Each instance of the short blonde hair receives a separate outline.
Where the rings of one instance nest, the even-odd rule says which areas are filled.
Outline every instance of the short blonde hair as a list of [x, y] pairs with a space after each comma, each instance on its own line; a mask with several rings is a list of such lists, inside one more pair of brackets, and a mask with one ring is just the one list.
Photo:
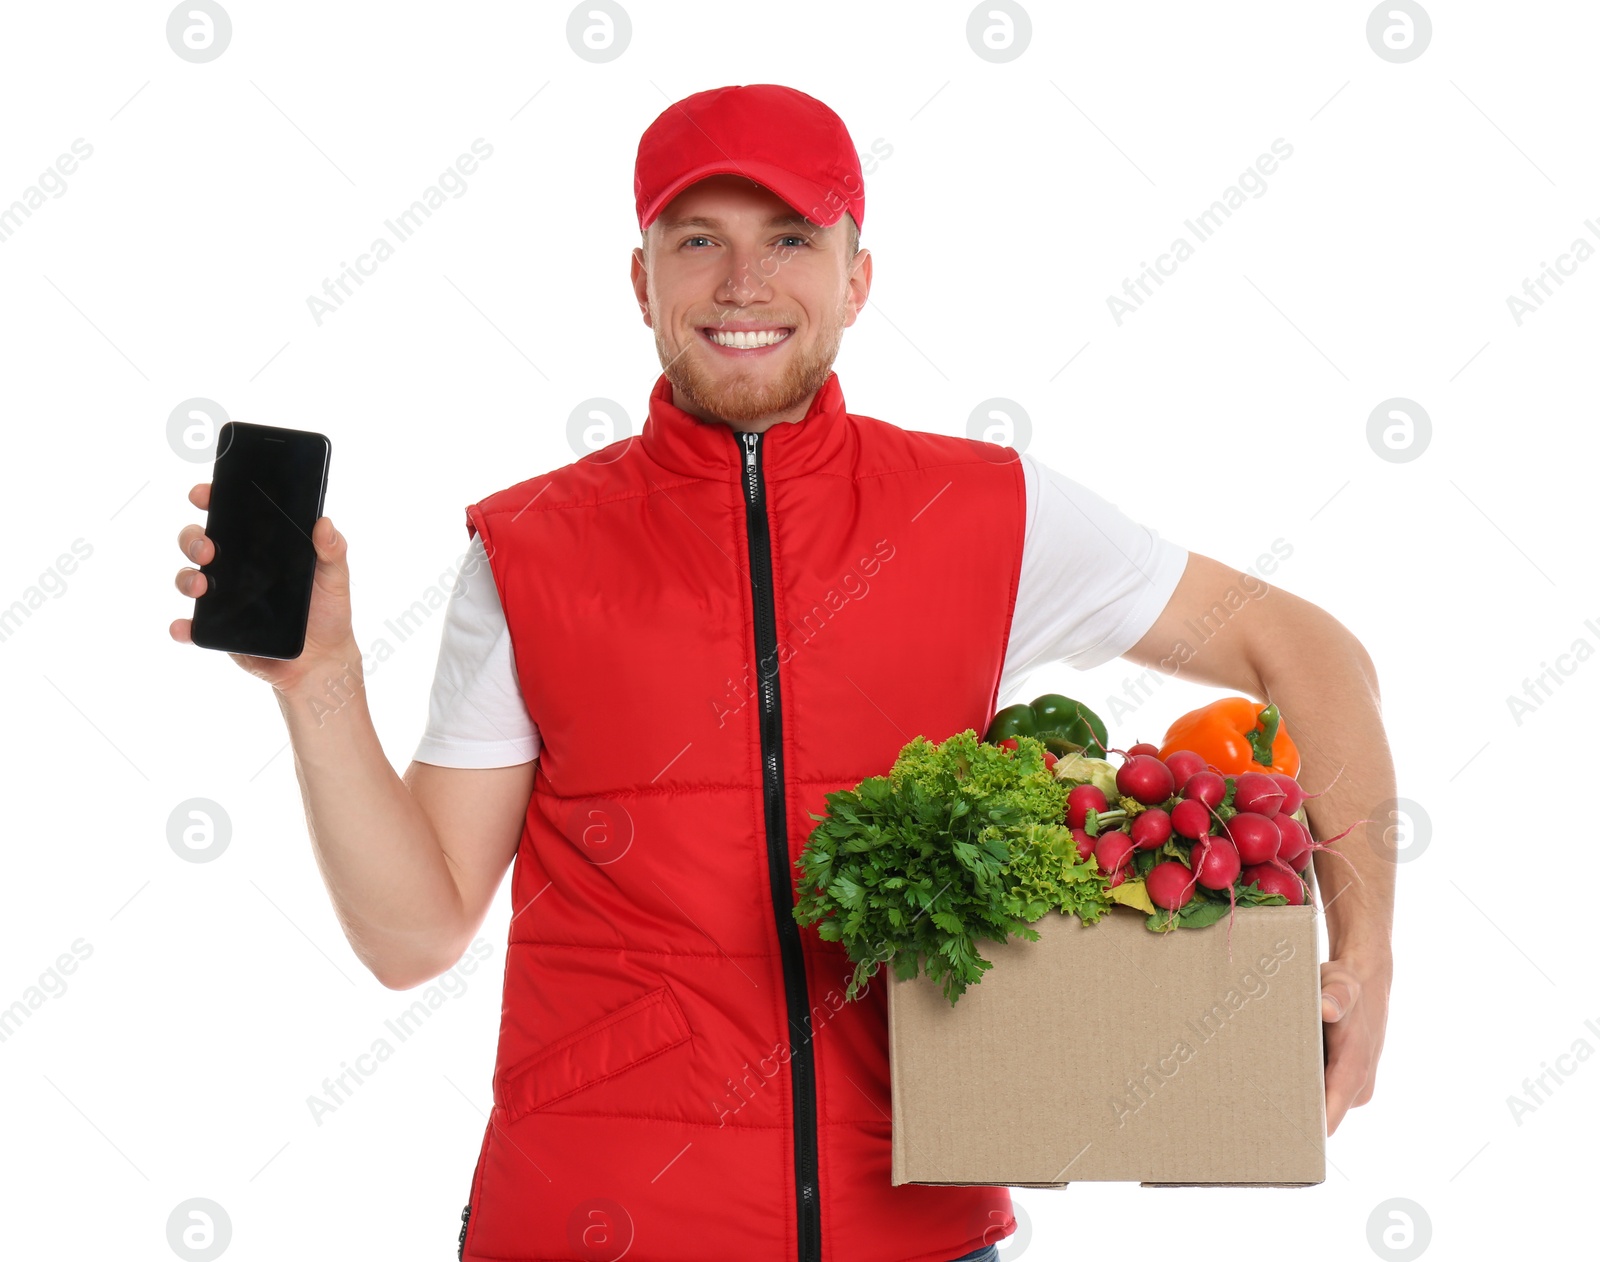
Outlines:
[[847, 255], [852, 260], [859, 251], [859, 228], [853, 215], [847, 211], [843, 217], [846, 222]]

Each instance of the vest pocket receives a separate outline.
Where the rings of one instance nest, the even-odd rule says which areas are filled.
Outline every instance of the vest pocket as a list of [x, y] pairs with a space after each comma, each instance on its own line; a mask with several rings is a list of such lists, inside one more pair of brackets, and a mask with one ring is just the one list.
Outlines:
[[599, 1083], [688, 1040], [692, 1035], [674, 993], [664, 984], [625, 1005], [588, 1023], [507, 1069], [500, 1078], [498, 1096], [507, 1122]]

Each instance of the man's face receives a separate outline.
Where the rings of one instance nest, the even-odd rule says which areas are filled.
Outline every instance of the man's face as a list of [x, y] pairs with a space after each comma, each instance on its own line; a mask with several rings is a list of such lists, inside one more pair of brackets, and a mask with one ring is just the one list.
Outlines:
[[[871, 264], [867, 250], [848, 259], [844, 216], [826, 229], [811, 223], [769, 190], [741, 176], [719, 175], [696, 182], [674, 198], [648, 227], [645, 247], [633, 250], [632, 279], [645, 323], [653, 330], [663, 371], [674, 388], [674, 402], [689, 414], [758, 432], [775, 423], [802, 420], [811, 399], [830, 374], [846, 327], [853, 324], [870, 288]], [[718, 345], [740, 331], [759, 331], [756, 341], [776, 343], [746, 348]]]

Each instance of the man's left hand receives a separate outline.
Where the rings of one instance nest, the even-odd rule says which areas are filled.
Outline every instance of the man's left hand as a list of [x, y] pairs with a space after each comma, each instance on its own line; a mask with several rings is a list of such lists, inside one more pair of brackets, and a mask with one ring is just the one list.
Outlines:
[[1327, 1132], [1331, 1136], [1349, 1108], [1367, 1103], [1373, 1095], [1377, 1065], [1384, 1039], [1393, 966], [1389, 956], [1349, 953], [1320, 964], [1323, 1034], [1328, 1055], [1325, 1070]]

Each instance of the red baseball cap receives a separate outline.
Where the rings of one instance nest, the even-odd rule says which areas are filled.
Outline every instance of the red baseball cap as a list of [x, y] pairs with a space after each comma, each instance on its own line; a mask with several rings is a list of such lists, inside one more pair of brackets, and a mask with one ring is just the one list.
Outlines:
[[864, 219], [864, 183], [856, 149], [842, 119], [824, 103], [791, 87], [772, 84], [751, 84], [710, 89], [690, 96], [666, 108], [642, 135], [637, 152], [634, 181], [637, 216], [643, 232], [671, 200], [692, 183], [715, 174], [742, 175], [765, 187], [819, 226], [831, 226], [848, 210], [860, 229]]

